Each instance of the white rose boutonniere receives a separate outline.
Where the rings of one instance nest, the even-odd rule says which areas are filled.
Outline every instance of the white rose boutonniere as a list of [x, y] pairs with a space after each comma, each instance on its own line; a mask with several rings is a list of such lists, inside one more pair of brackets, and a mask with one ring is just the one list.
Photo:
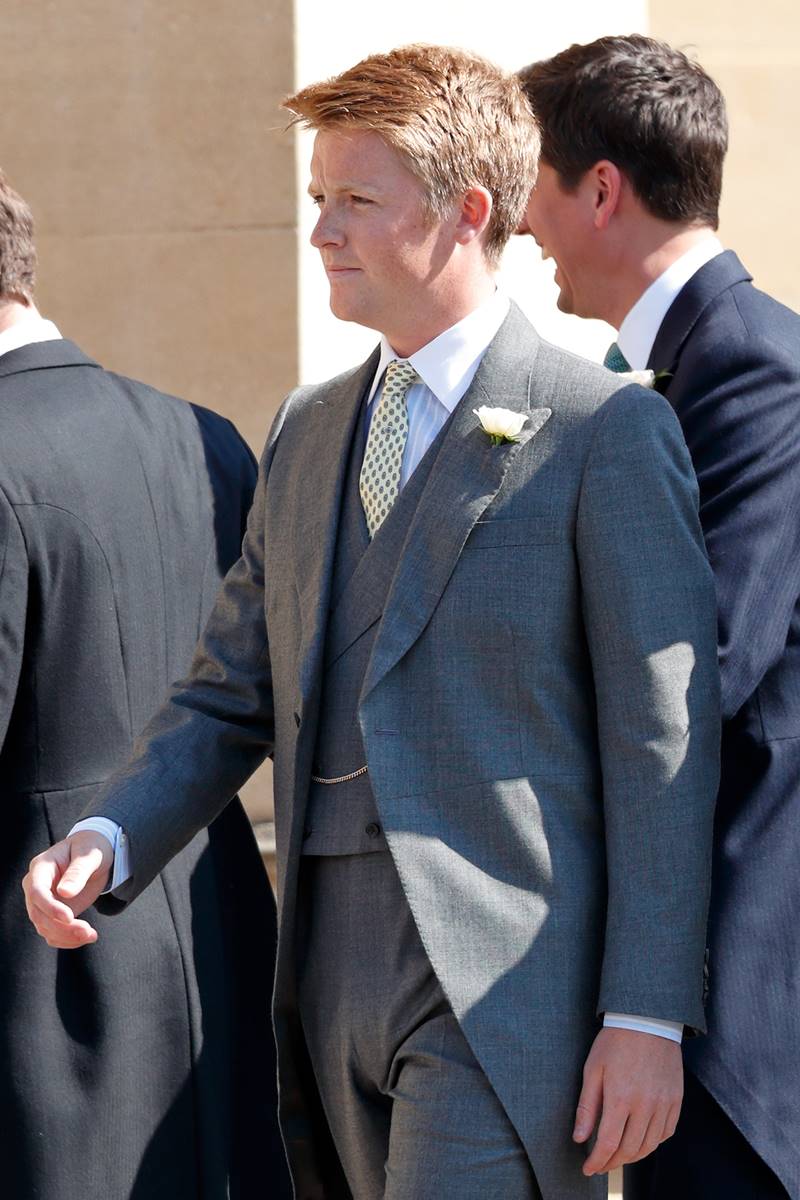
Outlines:
[[671, 378], [672, 376], [671, 372], [664, 370], [657, 371], [649, 370], [640, 370], [621, 373], [619, 373], [619, 377], [631, 383], [637, 384], [648, 389], [655, 389], [658, 384]]
[[478, 418], [483, 430], [490, 438], [492, 445], [496, 446], [505, 442], [514, 443], [518, 441], [523, 426], [528, 419], [528, 415], [500, 407], [483, 406], [473, 411]]
[[631, 383], [637, 384], [643, 387], [650, 389], [654, 388], [656, 380], [656, 373], [652, 370], [636, 370], [634, 371], [620, 373], [619, 377]]

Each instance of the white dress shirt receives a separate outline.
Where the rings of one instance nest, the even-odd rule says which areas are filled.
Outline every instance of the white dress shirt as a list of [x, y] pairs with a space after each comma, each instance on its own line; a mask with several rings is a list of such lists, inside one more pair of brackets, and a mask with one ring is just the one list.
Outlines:
[[60, 340], [62, 336], [56, 326], [51, 321], [44, 319], [34, 308], [26, 311], [15, 323], [0, 333], [0, 356], [29, 344], [53, 340]]
[[[488, 301], [407, 359], [419, 376], [421, 381], [412, 385], [407, 395], [409, 430], [401, 468], [401, 488], [405, 484], [456, 406], [468, 389], [487, 349], [508, 314], [510, 300], [498, 290]], [[104, 818], [89, 818], [76, 824], [70, 833], [87, 828], [101, 833], [111, 842], [115, 852], [113, 876], [109, 890], [113, 891], [126, 881], [131, 872], [127, 839], [123, 831], [114, 822]], [[683, 1028], [680, 1023], [616, 1013], [605, 1013], [604, 1025], [658, 1035], [680, 1043]], [[386, 339], [382, 337], [380, 358], [369, 394], [369, 418], [388, 362], [399, 357]]]
[[[653, 346], [664, 317], [681, 290], [703, 265], [723, 252], [724, 248], [715, 235], [709, 233], [669, 266], [644, 292], [625, 317], [618, 331], [617, 345], [633, 371], [646, 369]], [[655, 370], [665, 370], [668, 365], [655, 363]]]
[[409, 428], [401, 469], [400, 487], [404, 486], [454, 409], [469, 387], [485, 352], [508, 314], [510, 303], [509, 298], [497, 290], [491, 298], [463, 319], [406, 359], [399, 358], [385, 337], [381, 337], [380, 358], [369, 394], [369, 418], [386, 368], [391, 360], [408, 361], [421, 379], [409, 388], [406, 399]]

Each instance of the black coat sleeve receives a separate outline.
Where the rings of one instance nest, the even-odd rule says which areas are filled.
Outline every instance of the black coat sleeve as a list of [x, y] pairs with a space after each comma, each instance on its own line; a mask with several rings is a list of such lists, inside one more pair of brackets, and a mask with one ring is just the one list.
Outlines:
[[173, 686], [165, 701], [136, 742], [131, 760], [107, 781], [82, 816], [105, 816], [115, 821], [128, 833], [134, 874], [117, 892], [104, 911], [113, 912], [133, 900], [200, 829], [212, 822], [272, 749], [274, 732], [271, 671], [264, 605], [264, 507], [269, 466], [291, 396], [276, 418], [262, 458], [241, 555], [226, 576], [185, 679]]

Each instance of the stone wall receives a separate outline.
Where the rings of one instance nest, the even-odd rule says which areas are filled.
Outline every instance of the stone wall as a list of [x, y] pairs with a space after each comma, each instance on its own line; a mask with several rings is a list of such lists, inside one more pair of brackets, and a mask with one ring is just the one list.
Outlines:
[[799, 243], [795, 204], [800, 184], [800, 157], [797, 152], [797, 96], [800, 85], [800, 8], [794, 0], [764, 0], [756, 6], [736, 0], [649, 0], [651, 34], [695, 54], [699, 61], [717, 81], [726, 97], [731, 131], [730, 148], [725, 170], [720, 237], [737, 252], [754, 277], [756, 284], [796, 310], [800, 308]]

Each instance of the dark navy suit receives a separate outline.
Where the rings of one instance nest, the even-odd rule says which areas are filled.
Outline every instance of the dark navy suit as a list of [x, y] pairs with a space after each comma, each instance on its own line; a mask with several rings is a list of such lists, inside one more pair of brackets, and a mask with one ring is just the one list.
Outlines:
[[275, 945], [275, 907], [246, 816], [237, 802], [169, 864], [136, 908], [113, 919], [93, 913], [100, 940], [79, 950], [52, 951], [27, 922], [20, 883], [30, 858], [66, 833], [109, 775], [128, 758], [135, 737], [169, 686], [185, 669], [225, 572], [238, 555], [256, 474], [254, 460], [230, 421], [102, 369], [69, 340], [55, 340], [19, 347], [0, 357], [0, 1007], [0, 1128], [3, 1200], [284, 1200], [289, 1190], [276, 1120], [275, 1053], [268, 1017]]
[[[710, 934], [709, 1037], [686, 1040], [687, 1098], [678, 1133], [650, 1159], [626, 1172], [626, 1198], [702, 1200], [800, 1196], [800, 317], [757, 289], [734, 253], [726, 252], [704, 265], [680, 292], [662, 323], [647, 366], [672, 373], [664, 390], [679, 417], [699, 481], [702, 523], [718, 595], [723, 724], [721, 785], [717, 812]], [[687, 1162], [693, 1182], [681, 1174]]]

